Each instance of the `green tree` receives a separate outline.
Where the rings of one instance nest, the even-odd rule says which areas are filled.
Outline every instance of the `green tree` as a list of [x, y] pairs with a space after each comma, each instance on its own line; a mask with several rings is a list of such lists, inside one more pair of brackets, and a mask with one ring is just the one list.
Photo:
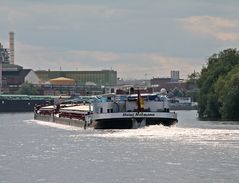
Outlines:
[[199, 72], [195, 72], [194, 70], [194, 72], [188, 75], [187, 81], [190, 82], [195, 83], [200, 77], [200, 73]]
[[239, 69], [236, 68], [239, 67], [239, 52], [235, 49], [227, 49], [217, 54], [213, 54], [208, 60], [207, 66], [203, 68], [201, 72], [200, 77], [197, 82], [200, 90], [199, 99], [199, 117], [203, 118], [222, 119], [231, 120], [231, 119], [235, 120], [239, 119], [235, 111], [236, 107], [236, 102], [239, 102], [238, 98], [239, 94], [238, 89], [239, 82], [236, 82], [238, 77]]
[[200, 73], [199, 72], [195, 72], [195, 70], [193, 73], [189, 74], [187, 79], [186, 81], [186, 85], [185, 85], [187, 90], [186, 92], [186, 96], [191, 97], [192, 101], [194, 101], [194, 102], [198, 101], [199, 94], [199, 90], [197, 84], [197, 82], [200, 77]]
[[183, 97], [184, 96], [183, 92], [178, 89], [179, 88], [174, 88], [172, 92], [174, 95], [174, 96], [179, 97]]
[[221, 104], [220, 110], [222, 117], [222, 119], [233, 120], [238, 120], [239, 118], [239, 112], [238, 114], [239, 108], [238, 104], [239, 102], [239, 65], [238, 65], [230, 71], [225, 77], [220, 77], [215, 86], [216, 89], [219, 97], [219, 101]]
[[18, 94], [33, 95], [38, 95], [39, 93], [36, 87], [31, 83], [23, 83], [21, 87], [17, 92]]

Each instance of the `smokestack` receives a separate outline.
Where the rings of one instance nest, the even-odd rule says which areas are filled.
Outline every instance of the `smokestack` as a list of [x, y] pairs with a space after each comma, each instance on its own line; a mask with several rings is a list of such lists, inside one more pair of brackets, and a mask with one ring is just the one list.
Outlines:
[[9, 32], [9, 43], [10, 57], [10, 64], [14, 64], [14, 32]]

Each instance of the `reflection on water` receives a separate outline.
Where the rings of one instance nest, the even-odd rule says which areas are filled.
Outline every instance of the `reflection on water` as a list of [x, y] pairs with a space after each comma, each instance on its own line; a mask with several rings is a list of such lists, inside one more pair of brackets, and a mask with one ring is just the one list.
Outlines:
[[[100, 137], [111, 138], [137, 138], [158, 139], [174, 141], [180, 143], [188, 143], [201, 144], [219, 146], [235, 148], [239, 148], [239, 130], [212, 129], [189, 128], [172, 127], [170, 128], [162, 126], [151, 126], [140, 129], [124, 130], [116, 130], [112, 131], [104, 130], [99, 133], [83, 134], [86, 136]], [[76, 138], [82, 136], [82, 134], [74, 135], [70, 136]]]
[[222, 122], [198, 121], [196, 111], [179, 111], [178, 114], [179, 123], [175, 126], [170, 127], [158, 126], [151, 126], [140, 129], [120, 130], [98, 130], [90, 129], [84, 130], [80, 128], [32, 120], [34, 114], [30, 113], [0, 114], [0, 182], [7, 183], [17, 182], [22, 183], [42, 182], [47, 183], [62, 183], [66, 182], [77, 183], [108, 183], [117, 182], [115, 183], [128, 182], [134, 183], [143, 182], [175, 182], [179, 183], [204, 182], [208, 183], [215, 182], [238, 182], [239, 178], [239, 127], [238, 123], [229, 124]]
[[118, 130], [95, 130], [91, 129], [83, 130], [82, 128], [63, 125], [49, 122], [45, 122], [33, 120], [27, 122], [34, 122], [38, 124], [61, 129], [73, 131], [79, 131], [79, 134], [75, 135], [70, 135], [70, 137], [75, 138], [79, 138], [83, 136], [90, 137], [113, 138], [139, 138], [156, 139], [160, 139], [174, 141], [180, 143], [189, 143], [219, 146], [235, 148], [239, 148], [239, 125], [235, 122], [228, 122], [222, 121], [218, 122], [212, 121], [198, 121], [196, 111], [179, 111], [179, 123], [176, 125], [170, 127], [166, 127], [161, 125], [150, 126], [138, 129]]

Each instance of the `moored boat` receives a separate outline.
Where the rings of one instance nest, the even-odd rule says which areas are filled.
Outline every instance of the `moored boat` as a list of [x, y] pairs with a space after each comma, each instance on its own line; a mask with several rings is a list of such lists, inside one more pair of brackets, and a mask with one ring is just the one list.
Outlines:
[[3, 112], [32, 112], [34, 108], [34, 106], [39, 105], [44, 106], [49, 105], [53, 105], [55, 101], [61, 99], [59, 98], [65, 99], [70, 97], [64, 96], [50, 96], [32, 95], [15, 95], [5, 94], [1, 94], [0, 97], [0, 113]]

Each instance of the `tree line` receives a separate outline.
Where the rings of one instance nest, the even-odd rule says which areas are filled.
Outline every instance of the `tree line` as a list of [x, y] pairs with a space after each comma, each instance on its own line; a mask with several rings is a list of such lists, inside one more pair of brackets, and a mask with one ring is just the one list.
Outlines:
[[203, 119], [226, 120], [239, 120], [239, 50], [230, 48], [215, 54], [208, 58], [208, 61], [206, 66], [202, 68], [199, 78], [197, 82], [199, 88], [198, 107], [199, 117]]

